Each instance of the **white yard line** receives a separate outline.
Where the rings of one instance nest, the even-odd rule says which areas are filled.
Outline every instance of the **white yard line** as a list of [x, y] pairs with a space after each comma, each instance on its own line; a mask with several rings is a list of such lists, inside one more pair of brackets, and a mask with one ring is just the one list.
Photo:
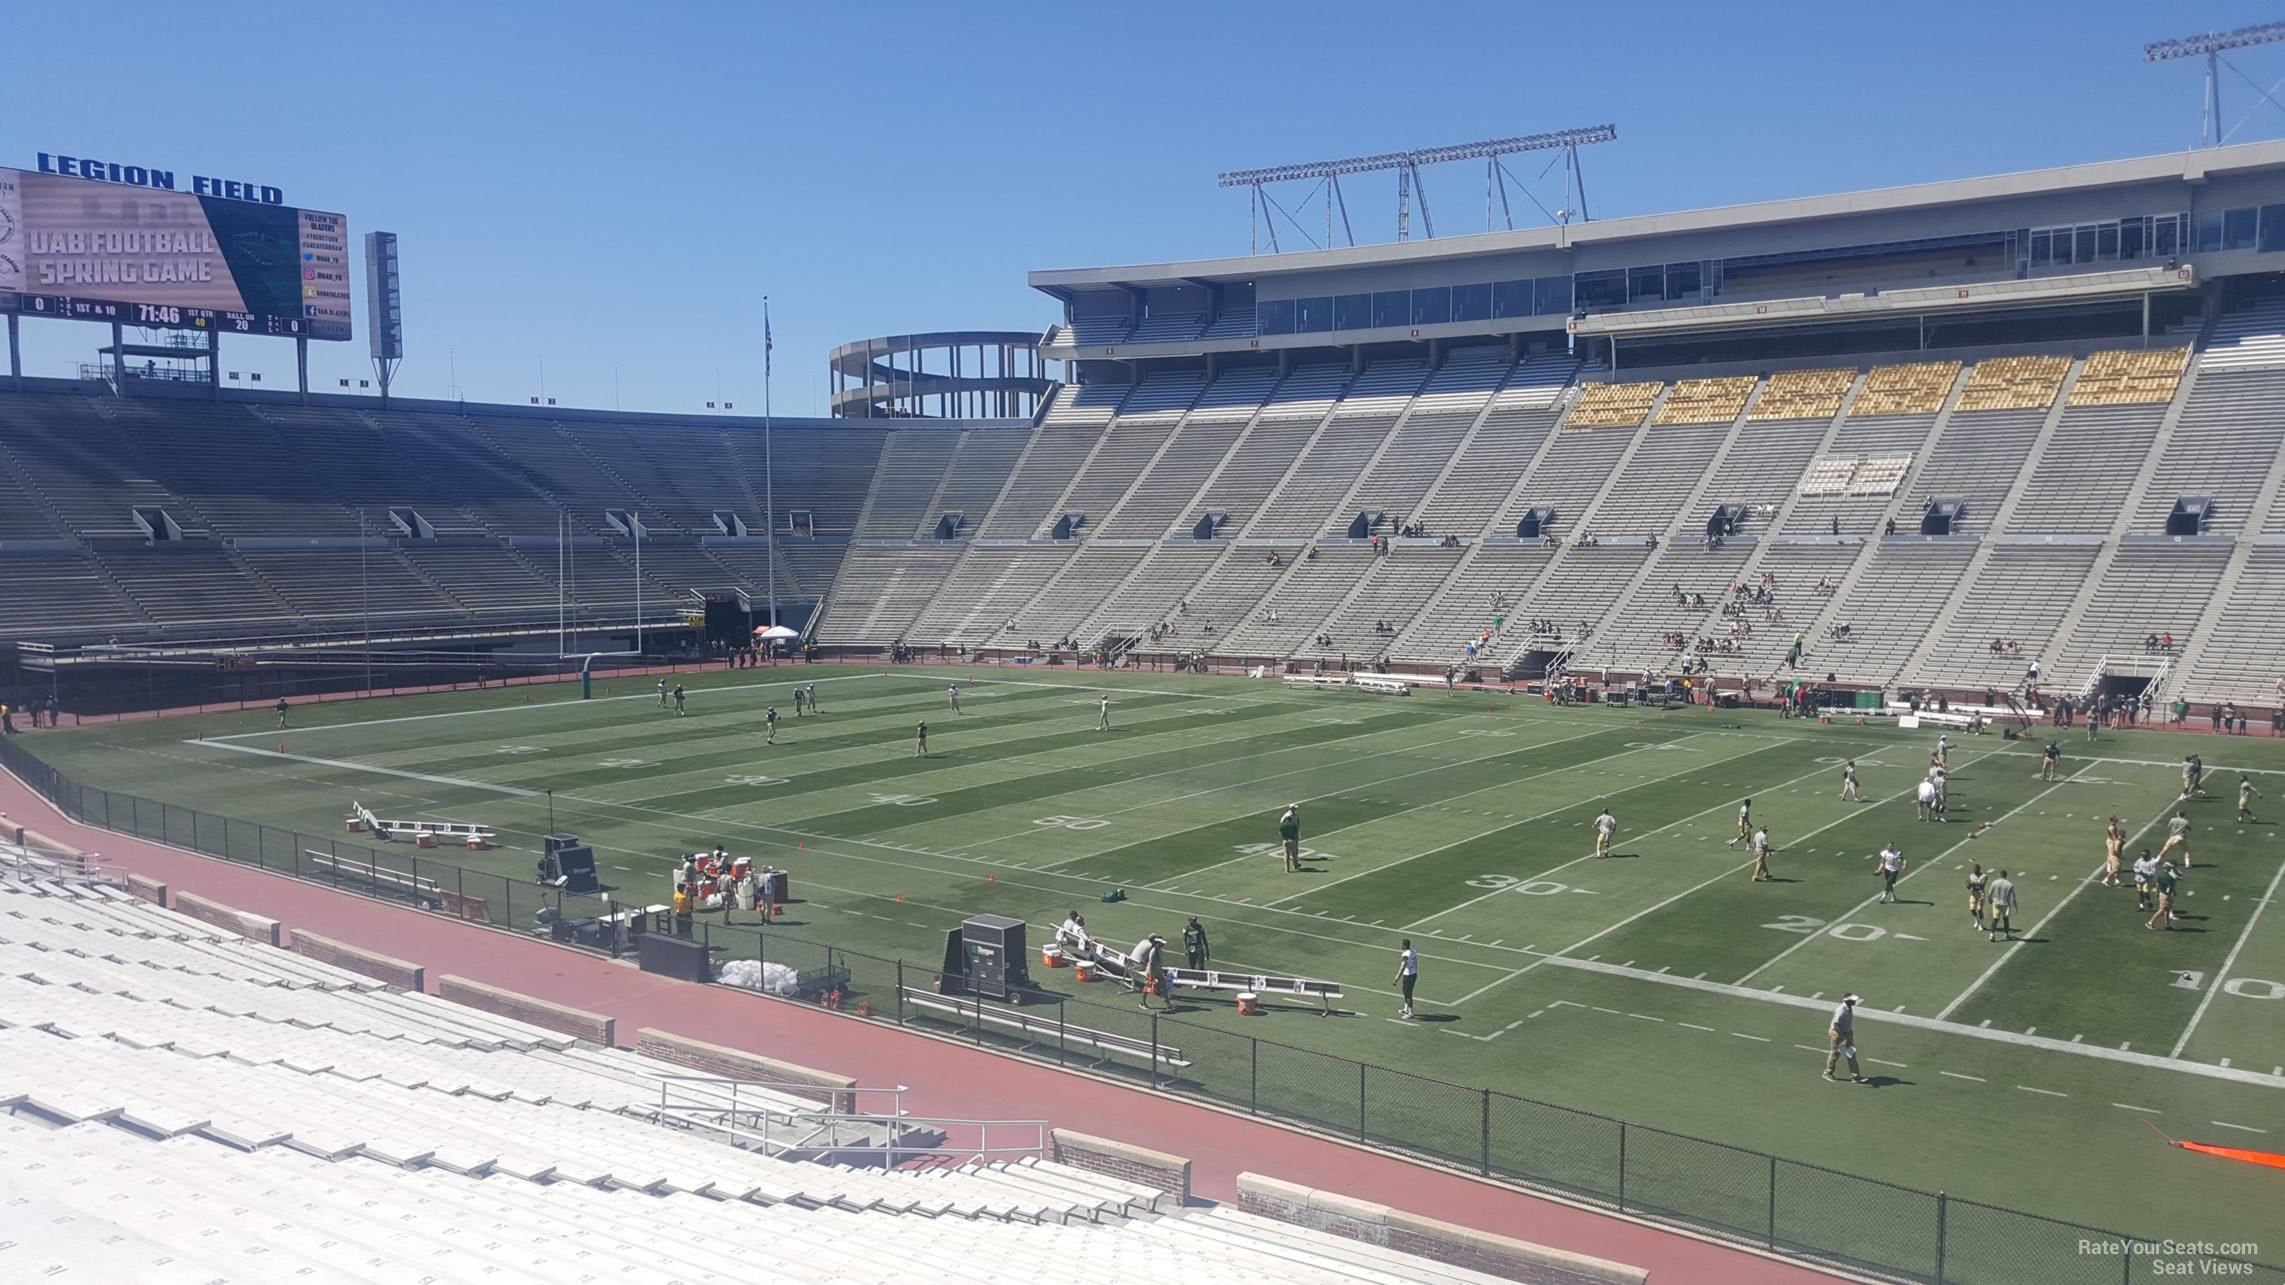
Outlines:
[[[2285, 1087], [2285, 1077], [2246, 1069], [2214, 1066], [2175, 1058], [1984, 1027], [1921, 1016], [1859, 1008], [1860, 1019], [2135, 1066], [2276, 1089]], [[1630, 968], [1589, 960], [1552, 956], [1538, 963], [1799, 1009], [1828, 1014], [1829, 1005], [1805, 997]]]
[[[1175, 803], [1235, 789], [1243, 789], [1286, 777], [1327, 771], [1326, 765], [1313, 765], [1249, 780], [1231, 782], [1160, 800], [1156, 800], [1102, 813], [1104, 818], [1169, 806]], [[1368, 785], [1374, 789], [1387, 783], [1469, 766], [1520, 751], [1516, 749], [1500, 749], [1474, 758], [1439, 763], [1413, 771], [1373, 779]], [[1462, 734], [1419, 745], [1410, 745], [1343, 760], [1338, 766], [1345, 767], [1351, 764], [1396, 754], [1408, 753], [1451, 744], [1467, 738]], [[1184, 831], [1176, 831], [1173, 835], [1167, 834], [1132, 841], [1074, 856], [1056, 864], [1063, 865], [1104, 857], [1128, 848], [1162, 841]], [[1038, 831], [1028, 830], [963, 844], [963, 848], [991, 845]], [[1302, 795], [1296, 802], [1313, 802], [1360, 787], [1345, 787], [1313, 795]], [[1237, 818], [1223, 817], [1183, 828], [1188, 831], [1206, 825], [1221, 824]], [[1593, 731], [1544, 743], [1554, 745], [1599, 734]], [[1189, 878], [1187, 874], [1176, 878]]]
[[[1474, 897], [1406, 925], [1404, 929], [1409, 931], [1443, 916], [1463, 910], [1491, 897], [1507, 891], [1513, 884]], [[1675, 828], [1685, 823], [1710, 814], [1725, 811], [1730, 805], [1725, 802], [1677, 819], [1667, 824], [1629, 837], [1628, 842], [1634, 842]], [[1596, 859], [1591, 852], [1545, 870], [1521, 882], [1530, 882], [1543, 879], [1582, 862]], [[1830, 766], [1820, 766], [1811, 772], [1761, 789], [1765, 792], [1773, 792], [1830, 772]]]
[[408, 779], [523, 797], [538, 797], [543, 792], [461, 778], [422, 773], [355, 762], [294, 754], [226, 742], [218, 739], [188, 742], [217, 749], [271, 758], [289, 760], [341, 769], [367, 772]]
[[2170, 1056], [2179, 1057], [2230, 975], [2231, 970], [2267, 906], [2276, 897], [2281, 880], [2285, 880], [2285, 864], [2281, 864], [2269, 884], [2262, 901], [2254, 909], [2220, 967], [2216, 972], [2183, 1032], [2170, 1051]]
[[[1732, 866], [1680, 892], [1674, 894], [1566, 947], [1561, 948], [1514, 971], [1510, 977], [1522, 974], [1548, 963], [1565, 963], [1570, 953], [1644, 918], [1723, 879], [1733, 877], [1738, 871], [1752, 866], [1751, 860]], [[1859, 812], [1853, 811], [1824, 825], [1803, 833], [1794, 842], [1803, 840], [1850, 821], [1857, 819]], [[1817, 771], [1795, 779], [1800, 780], [1830, 771], [1830, 767], [1820, 767]], [[1808, 1000], [1809, 1004], [1820, 1005], [1822, 1001]], [[1781, 785], [1772, 789], [1785, 788]], [[1710, 812], [1718, 809], [1706, 809]]]
[[[1821, 930], [1803, 938], [1739, 979], [1737, 985], [1746, 985], [1754, 978], [1826, 934]], [[1931, 869], [1937, 861], [1952, 854], [1973, 839], [1979, 826], [1971, 826], [1968, 833], [1934, 858], [1918, 864], [1898, 880], [1899, 884], [1909, 881], [1913, 876]], [[2056, 782], [1989, 823], [1995, 825], [2014, 816], [2070, 781], [2067, 777]], [[1880, 900], [1883, 894], [1875, 894], [1865, 898], [1854, 907], [1830, 922], [1837, 923], [1846, 921]], [[1992, 756], [1990, 751], [1969, 762], [1974, 764]]]
[[[210, 741], [228, 741], [272, 736], [341, 730], [435, 720], [507, 713], [526, 713], [543, 709], [580, 705], [657, 699], [653, 687], [630, 695], [583, 699], [573, 698], [527, 704], [489, 706], [476, 709], [450, 711], [230, 734], [206, 738]], [[768, 683], [743, 683], [710, 685], [700, 690], [707, 693], [739, 693], [759, 688], [792, 685], [792, 681], [781, 679]], [[802, 685], [881, 677], [904, 677], [908, 675], [881, 673], [859, 673], [807, 679]]]
[[[1305, 897], [1313, 897], [1352, 880], [1379, 874], [1412, 861], [1436, 854], [1457, 846], [1475, 841], [1514, 827], [1548, 818], [1578, 807], [1587, 806], [1589, 801], [1580, 800], [1496, 826], [1484, 831], [1365, 870], [1320, 884], [1316, 884], [1305, 890], [1263, 904], [1273, 906]], [[1604, 757], [1571, 764], [1522, 777], [1493, 788], [1508, 789], [1522, 782], [1561, 772], [1586, 768], [1631, 754], [1655, 753], [1655, 750], [1629, 749]], [[1673, 772], [1623, 787], [1609, 793], [1622, 793], [1671, 779], [1702, 768], [1744, 757], [1759, 750], [1750, 749], [1741, 754], [1728, 756], [1706, 762], [1692, 763]], [[1709, 733], [1693, 733], [1665, 745], [1675, 745], [1692, 737]], [[1387, 816], [1378, 816], [1363, 824], [1370, 824], [1387, 819]], [[1407, 808], [1391, 815], [1400, 815], [1418, 808]], [[1436, 805], [1424, 803], [1423, 807]], [[1343, 827], [1350, 830], [1357, 827]]]
[[[2000, 955], [1963, 991], [1935, 1015], [1938, 1020], [1947, 1019], [1969, 999], [2017, 953], [2025, 943], [2023, 939], [2036, 937], [2045, 926], [2068, 905], [2078, 892], [2098, 881], [2093, 874], [2078, 882], [2044, 915], [2019, 937], [2009, 941]], [[2125, 847], [2129, 847], [2160, 824], [2178, 804], [2170, 800], [2157, 816], [2130, 836]], [[2101, 872], [2105, 867], [2098, 865], [2095, 872]]]

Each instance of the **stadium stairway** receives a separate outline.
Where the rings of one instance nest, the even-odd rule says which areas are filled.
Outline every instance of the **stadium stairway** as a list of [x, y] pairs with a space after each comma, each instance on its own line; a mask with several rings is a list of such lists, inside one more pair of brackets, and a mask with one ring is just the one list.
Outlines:
[[[1080, 1274], [1226, 1281], [1490, 1285], [1500, 1277], [1233, 1207], [1194, 1207], [1160, 1187], [1039, 1156], [902, 1163], [879, 1152], [886, 1123], [819, 1112], [817, 1101], [751, 1083], [688, 1075], [681, 1067], [386, 984], [146, 903], [113, 886], [28, 877], [0, 879], [0, 1189], [10, 1217], [0, 1244], [0, 1277], [175, 1283], [477, 1279], [673, 1281], [989, 1281]], [[1491, 1252], [1522, 1252], [1580, 1279], [1641, 1281], [1642, 1271], [1503, 1240]], [[1289, 1198], [1306, 1190], [1246, 1175], [1239, 1184]], [[710, 1231], [734, 1218], [730, 1243]]]

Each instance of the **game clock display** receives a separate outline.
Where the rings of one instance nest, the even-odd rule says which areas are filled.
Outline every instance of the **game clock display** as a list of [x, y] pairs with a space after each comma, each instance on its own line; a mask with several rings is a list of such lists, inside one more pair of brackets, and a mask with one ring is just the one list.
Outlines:
[[351, 337], [348, 232], [345, 219], [335, 214], [0, 168], [0, 310], [30, 316], [233, 334], [345, 340]]

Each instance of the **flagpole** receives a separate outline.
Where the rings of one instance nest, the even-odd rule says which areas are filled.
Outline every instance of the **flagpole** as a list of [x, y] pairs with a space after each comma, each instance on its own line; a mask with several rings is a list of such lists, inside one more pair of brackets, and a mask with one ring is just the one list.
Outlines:
[[[774, 518], [774, 463], [772, 453], [771, 383], [773, 367], [774, 336], [771, 331], [769, 317], [769, 299], [764, 296], [765, 327], [765, 409], [764, 438], [765, 460], [765, 513], [768, 530], [768, 542], [765, 552], [768, 594], [768, 611], [769, 627], [774, 629], [778, 623], [775, 587], [776, 534]], [[768, 654], [774, 639], [765, 638], [764, 654]]]

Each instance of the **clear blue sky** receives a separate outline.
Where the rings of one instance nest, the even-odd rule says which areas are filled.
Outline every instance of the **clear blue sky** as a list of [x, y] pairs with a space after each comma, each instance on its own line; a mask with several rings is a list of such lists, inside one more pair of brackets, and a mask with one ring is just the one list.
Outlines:
[[[541, 389], [568, 405], [696, 412], [717, 396], [760, 409], [761, 296], [773, 297], [779, 413], [822, 414], [827, 349], [869, 335], [967, 327], [1041, 328], [1053, 305], [1023, 284], [1026, 270], [1244, 253], [1246, 197], [1213, 186], [1217, 171], [1614, 121], [1621, 139], [1587, 154], [1592, 210], [1598, 217], [1708, 206], [2179, 150], [2198, 140], [2201, 64], [2144, 65], [2145, 40], [2276, 19], [2274, 5], [1936, 2], [1919, 6], [1491, 3], [823, 4], [418, 0], [352, 6], [243, 0], [211, 6], [116, 1], [12, 5], [0, 165], [28, 168], [46, 150], [271, 182], [293, 203], [347, 214], [354, 234], [385, 227], [402, 235], [408, 348], [400, 392], [518, 402]], [[26, 324], [28, 373], [67, 374], [106, 338], [97, 325]], [[1482, 169], [1460, 164], [1429, 175], [1440, 230], [1481, 230]], [[2225, 71], [2225, 114], [2234, 142], [2285, 135], [2285, 115]], [[1393, 237], [1393, 186], [1384, 174], [1347, 188], [1360, 240]], [[312, 345], [312, 386], [369, 376], [361, 298], [355, 342]], [[291, 386], [291, 344], [241, 340], [224, 364]], [[2285, 46], [2240, 52], [2237, 64], [2284, 99]]]

